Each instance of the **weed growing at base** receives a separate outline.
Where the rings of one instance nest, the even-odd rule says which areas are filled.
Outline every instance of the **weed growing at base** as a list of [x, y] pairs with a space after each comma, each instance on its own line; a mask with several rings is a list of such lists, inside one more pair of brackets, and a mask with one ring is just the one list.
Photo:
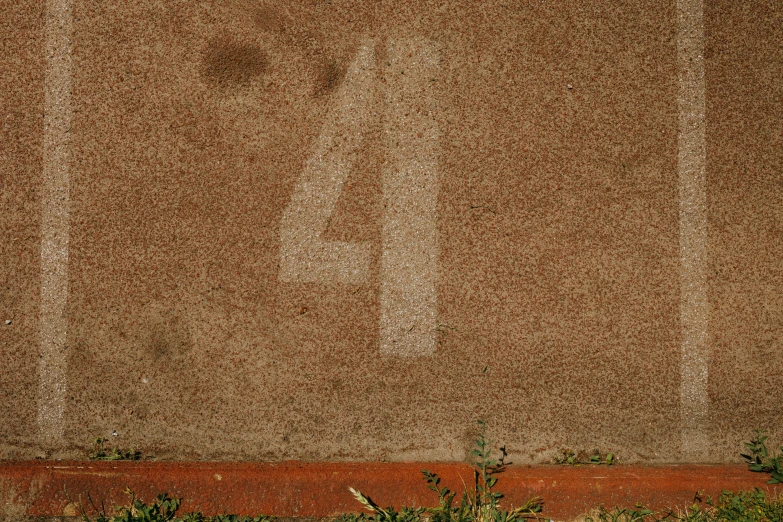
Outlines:
[[782, 453], [769, 455], [765, 442], [768, 438], [764, 431], [760, 430], [755, 430], [755, 434], [751, 441], [743, 444], [750, 452], [741, 456], [748, 462], [749, 471], [770, 473], [771, 477], [768, 483], [772, 484], [783, 483], [783, 446], [780, 448]]
[[126, 450], [122, 450], [116, 447], [109, 449], [105, 448], [105, 444], [109, 440], [105, 438], [95, 438], [93, 450], [88, 456], [90, 460], [104, 460], [108, 461], [125, 460], [141, 460], [142, 456], [141, 452], [133, 449]]
[[438, 475], [426, 470], [421, 471], [429, 488], [437, 494], [439, 499], [438, 507], [420, 508], [403, 507], [399, 512], [390, 507], [385, 509], [380, 507], [367, 496], [351, 488], [353, 495], [371, 514], [345, 514], [338, 517], [338, 522], [417, 522], [424, 520], [435, 522], [512, 522], [527, 518], [538, 518], [543, 506], [542, 500], [538, 498], [529, 499], [524, 505], [509, 511], [502, 509], [500, 505], [501, 493], [493, 490], [498, 480], [495, 475], [504, 471], [506, 464], [504, 460], [506, 455], [505, 450], [501, 449], [502, 457], [497, 460], [491, 458], [491, 442], [486, 440], [486, 424], [482, 421], [478, 421], [480, 432], [475, 441], [476, 448], [470, 453], [477, 458], [474, 471], [474, 487], [472, 492], [464, 491], [458, 505], [454, 504], [456, 493], [440, 486], [440, 479]]
[[554, 464], [579, 466], [580, 465], [614, 465], [616, 458], [612, 452], [602, 453], [597, 449], [590, 453], [583, 451], [576, 452], [568, 448], [562, 448], [559, 450], [560, 454], [554, 457]]
[[753, 491], [736, 493], [725, 492], [715, 501], [709, 499], [703, 504], [695, 503], [684, 511], [670, 510], [661, 514], [657, 514], [640, 506], [633, 509], [619, 509], [607, 510], [602, 508], [584, 518], [584, 522], [662, 522], [666, 521], [677, 522], [779, 522], [783, 521], [783, 499], [768, 499], [763, 491], [757, 489]]
[[[421, 471], [429, 488], [437, 494], [440, 503], [434, 507], [404, 507], [399, 512], [390, 507], [383, 509], [365, 495], [351, 488], [355, 498], [372, 514], [343, 514], [334, 518], [335, 522], [521, 522], [525, 519], [549, 520], [541, 514], [544, 501], [538, 498], [529, 499], [524, 505], [512, 510], [503, 510], [500, 505], [501, 494], [493, 489], [497, 483], [496, 475], [505, 469], [506, 451], [501, 447], [501, 458], [492, 460], [491, 442], [485, 440], [486, 424], [479, 420], [480, 431], [472, 455], [476, 457], [473, 490], [463, 492], [460, 502], [455, 505], [456, 493], [440, 486], [440, 476], [427, 470]], [[602, 507], [584, 516], [585, 522], [783, 522], [783, 498], [768, 498], [764, 491], [757, 489], [749, 492], [723, 492], [716, 501], [709, 498], [704, 502], [698, 495], [694, 504], [684, 510], [672, 510], [656, 513], [639, 505], [632, 509], [622, 508], [606, 509]], [[273, 522], [275, 517], [263, 515], [254, 517], [235, 515], [204, 516], [200, 513], [189, 513], [177, 518], [181, 500], [162, 493], [149, 505], [136, 498], [130, 490], [125, 491], [130, 497], [129, 505], [115, 508], [116, 515], [109, 516], [102, 507], [92, 506], [95, 513], [91, 519], [82, 508], [82, 521], [109, 522]], [[741, 455], [748, 461], [750, 471], [771, 473], [770, 484], [783, 483], [783, 453], [770, 455], [765, 443], [767, 436], [758, 429], [751, 441], [744, 444], [750, 453]], [[116, 449], [106, 452], [103, 448], [104, 440], [96, 439], [96, 450], [91, 458], [113, 460], [132, 457], [137, 452], [122, 452]], [[600, 458], [610, 465], [613, 459]]]
[[[662, 513], [655, 513], [640, 506], [632, 509], [599, 509], [583, 517], [585, 522], [783, 522], [783, 499], [768, 499], [763, 491], [758, 490], [737, 494], [725, 492], [715, 501], [708, 499], [704, 503], [698, 502], [683, 511], [670, 510]], [[548, 517], [541, 517], [537, 511], [524, 512], [519, 516], [511, 516], [511, 513], [522, 511], [524, 507], [510, 512], [499, 510], [471, 510], [470, 501], [464, 501], [458, 506], [451, 507], [450, 503], [454, 495], [445, 488], [439, 488], [435, 474], [428, 474], [429, 487], [437, 492], [441, 501], [439, 506], [434, 508], [404, 508], [398, 512], [391, 509], [381, 509], [364, 496], [374, 514], [345, 514], [337, 517], [336, 522], [355, 522], [359, 521], [374, 522], [450, 522], [465, 521], [510, 522], [516, 519], [529, 518], [545, 521]], [[146, 504], [135, 497], [130, 491], [126, 491], [131, 498], [130, 505], [116, 508], [115, 516], [107, 516], [102, 509], [96, 509], [97, 515], [92, 518], [82, 512], [83, 522], [274, 522], [275, 518], [263, 515], [254, 517], [234, 515], [220, 515], [208, 517], [198, 513], [189, 513], [180, 517], [176, 516], [181, 500], [161, 493], [152, 504]]]
[[[523, 519], [549, 520], [541, 514], [543, 502], [540, 498], [529, 499], [523, 506], [510, 511], [502, 510], [499, 502], [503, 495], [493, 490], [498, 480], [494, 475], [503, 471], [506, 453], [501, 447], [502, 457], [498, 460], [491, 460], [491, 443], [485, 439], [486, 424], [479, 420], [481, 431], [476, 441], [476, 449], [471, 453], [479, 459], [475, 465], [473, 493], [464, 492], [459, 506], [454, 504], [455, 493], [439, 486], [440, 479], [437, 475], [426, 470], [422, 471], [429, 488], [438, 494], [439, 505], [432, 508], [402, 508], [399, 512], [391, 508], [383, 509], [361, 492], [351, 489], [355, 497], [371, 514], [345, 514], [338, 517], [338, 522], [511, 522]], [[699, 496], [694, 504], [684, 510], [673, 510], [657, 513], [638, 505], [634, 509], [616, 508], [609, 510], [601, 508], [583, 517], [585, 522], [783, 522], [783, 498], [768, 499], [764, 491], [757, 489], [750, 492], [723, 492], [716, 501], [709, 499], [703, 502]], [[783, 455], [769, 457], [764, 442], [767, 438], [757, 431], [755, 439], [745, 445], [751, 450], [751, 456], [743, 455], [752, 462], [751, 470], [773, 472], [771, 483], [782, 482], [774, 475], [782, 470]], [[573, 452], [569, 455], [564, 450], [563, 454], [573, 460], [564, 459], [563, 464], [613, 464], [614, 456], [610, 453], [578, 462]]]
[[82, 522], [226, 522], [273, 522], [276, 518], [264, 515], [253, 517], [229, 514], [209, 517], [197, 512], [189, 513], [177, 518], [176, 514], [181, 504], [181, 499], [168, 497], [168, 494], [159, 494], [156, 500], [150, 504], [146, 504], [136, 497], [129, 489], [124, 492], [130, 496], [129, 506], [115, 507], [116, 514], [112, 516], [107, 515], [102, 507], [100, 509], [93, 505], [94, 510], [98, 513], [92, 519], [82, 510]]

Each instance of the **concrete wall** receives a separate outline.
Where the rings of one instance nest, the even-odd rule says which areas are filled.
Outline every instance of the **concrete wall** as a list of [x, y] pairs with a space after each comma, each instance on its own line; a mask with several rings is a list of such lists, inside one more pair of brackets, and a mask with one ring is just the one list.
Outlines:
[[613, 450], [624, 462], [733, 461], [754, 427], [766, 427], [783, 438], [783, 24], [783, 4], [775, 1], [581, 2], [529, 1], [231, 1], [0, 0], [0, 436], [0, 458], [84, 457], [92, 438], [117, 433], [112, 443], [173, 459], [464, 460], [477, 419], [484, 419], [515, 462], [549, 462], [557, 448]]

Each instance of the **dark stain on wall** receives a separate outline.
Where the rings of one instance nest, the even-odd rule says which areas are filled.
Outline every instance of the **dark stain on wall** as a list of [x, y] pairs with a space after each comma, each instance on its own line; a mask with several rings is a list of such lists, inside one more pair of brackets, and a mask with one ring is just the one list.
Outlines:
[[345, 55], [347, 49], [342, 49], [339, 43], [339, 38], [328, 38], [320, 29], [305, 18], [293, 18], [287, 13], [268, 5], [246, 7], [258, 29], [266, 33], [273, 34], [283, 46], [295, 49], [305, 57], [308, 63], [308, 67], [314, 83], [313, 92], [315, 96], [329, 95], [338, 88], [347, 71], [349, 59]]
[[315, 89], [315, 95], [321, 95], [328, 94], [336, 90], [339, 86], [347, 71], [347, 67], [346, 64], [341, 64], [335, 61], [328, 61], [325, 65], [320, 68], [317, 75]]
[[149, 336], [146, 345], [148, 351], [155, 359], [176, 357], [183, 355], [192, 350], [193, 344], [189, 328], [186, 322], [177, 316], [169, 316], [158, 321], [149, 329]]
[[255, 79], [263, 75], [267, 69], [268, 63], [267, 57], [261, 48], [255, 45], [239, 43], [224, 37], [209, 42], [203, 54], [204, 77], [211, 83], [221, 88], [234, 88], [248, 85]]

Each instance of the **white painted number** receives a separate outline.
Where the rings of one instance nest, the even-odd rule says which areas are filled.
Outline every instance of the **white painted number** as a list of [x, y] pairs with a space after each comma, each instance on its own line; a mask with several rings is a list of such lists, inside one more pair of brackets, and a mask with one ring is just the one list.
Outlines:
[[370, 261], [369, 245], [325, 240], [321, 238], [355, 158], [368, 117], [370, 90], [374, 66], [373, 48], [368, 44], [359, 49], [356, 59], [351, 65], [335, 98], [335, 106], [330, 110], [320, 136], [316, 140], [315, 151], [308, 161], [294, 190], [291, 202], [283, 215], [280, 228], [281, 246], [281, 263], [279, 277], [282, 282], [330, 282], [361, 284], [368, 281]]
[[[391, 40], [388, 46], [385, 76], [385, 142], [391, 160], [382, 173], [384, 212], [382, 227], [380, 347], [381, 353], [405, 357], [429, 355], [435, 352], [436, 328], [437, 231], [436, 227], [438, 130], [434, 115], [433, 83], [438, 65], [437, 53], [429, 42], [422, 40]], [[281, 281], [364, 284], [369, 283], [370, 251], [368, 244], [326, 241], [321, 238], [357, 152], [369, 115], [369, 105], [375, 63], [372, 43], [365, 43], [359, 50], [347, 73], [315, 146], [315, 151], [306, 164], [281, 223]]]

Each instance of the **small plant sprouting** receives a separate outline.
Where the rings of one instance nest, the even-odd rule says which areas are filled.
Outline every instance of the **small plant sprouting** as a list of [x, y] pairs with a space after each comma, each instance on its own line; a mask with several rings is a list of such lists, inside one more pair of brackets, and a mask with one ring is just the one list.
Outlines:
[[[724, 491], [716, 501], [709, 498], [704, 502], [698, 493], [692, 505], [684, 510], [668, 510], [661, 513], [656, 513], [637, 504], [634, 509], [616, 508], [609, 510], [600, 507], [584, 517], [585, 522], [776, 522], [783, 520], [783, 498], [767, 498], [764, 491], [757, 489], [750, 492], [731, 493]], [[510, 512], [498, 509], [478, 511], [472, 497], [465, 491], [459, 506], [453, 506], [454, 493], [439, 485], [440, 480], [436, 474], [424, 472], [429, 487], [438, 494], [440, 505], [433, 508], [404, 508], [399, 512], [389, 508], [383, 509], [367, 497], [354, 491], [364, 506], [375, 514], [343, 514], [335, 520], [345, 522], [523, 522], [524, 517], [540, 520], [537, 514], [540, 510], [541, 501], [534, 499], [528, 502], [528, 510], [524, 506]], [[125, 492], [130, 498], [128, 505], [115, 508], [115, 515], [107, 515], [103, 504], [96, 506], [91, 497], [87, 495], [95, 515], [88, 515], [81, 509], [82, 522], [274, 522], [275, 518], [269, 516], [217, 515], [212, 517], [193, 512], [177, 516], [182, 500], [161, 493], [152, 503], [147, 504], [137, 498], [128, 488]], [[66, 489], [65, 494], [69, 501], [74, 504]]]
[[656, 513], [637, 504], [634, 509], [618, 508], [610, 510], [600, 508], [585, 516], [584, 522], [778, 522], [783, 520], [783, 500], [774, 498], [768, 498], [764, 491], [757, 489], [753, 491], [735, 493], [724, 491], [716, 501], [708, 497], [705, 502], [697, 495], [692, 505], [684, 509], [670, 509], [660, 513]]
[[604, 453], [594, 449], [591, 454], [585, 451], [575, 452], [568, 448], [560, 448], [560, 455], [554, 457], [555, 464], [569, 465], [576, 466], [585, 464], [602, 465], [614, 465], [616, 458], [612, 452]]
[[107, 461], [126, 460], [140, 460], [142, 456], [141, 452], [132, 448], [128, 450], [122, 450], [116, 447], [108, 449], [104, 446], [109, 439], [103, 438], [95, 438], [93, 450], [89, 455], [89, 460], [103, 460]]
[[173, 498], [164, 493], [157, 496], [156, 500], [148, 505], [136, 497], [130, 489], [126, 489], [125, 493], [131, 498], [128, 506], [120, 506], [115, 508], [116, 513], [113, 517], [107, 515], [102, 505], [100, 509], [89, 499], [96, 514], [92, 520], [83, 509], [81, 514], [83, 522], [195, 522], [273, 522], [276, 518], [264, 515], [254, 517], [230, 514], [218, 515], [213, 517], [205, 516], [198, 512], [187, 513], [181, 518], [175, 516], [181, 505], [181, 498]]
[[[655, 516], [654, 512], [639, 505], [634, 508], [616, 508], [610, 511], [604, 508], [599, 508], [595, 513], [585, 516], [584, 522], [655, 522], [667, 520], [667, 517], [659, 518]], [[706, 522], [706, 519], [696, 519], [700, 522]]]
[[213, 517], [202, 516], [201, 513], [189, 513], [182, 518], [182, 522], [270, 522], [276, 519], [275, 518], [267, 515], [260, 515], [253, 517], [245, 515], [237, 515], [233, 514], [217, 515]]
[[486, 439], [486, 424], [482, 421], [478, 421], [480, 431], [475, 441], [475, 449], [470, 453], [478, 459], [474, 464], [474, 487], [472, 492], [464, 491], [458, 505], [454, 505], [455, 493], [440, 485], [441, 478], [435, 473], [425, 470], [421, 471], [429, 488], [437, 494], [439, 499], [438, 506], [427, 508], [403, 508], [398, 512], [391, 508], [383, 509], [361, 492], [349, 488], [354, 496], [372, 515], [342, 515], [339, 520], [343, 522], [417, 522], [426, 519], [430, 522], [513, 522], [528, 518], [537, 518], [543, 507], [543, 501], [538, 498], [531, 498], [523, 506], [507, 511], [501, 508], [500, 501], [503, 495], [493, 489], [498, 480], [495, 475], [503, 472], [507, 466], [505, 446], [501, 448], [501, 457], [496, 460], [492, 458], [492, 443]]
[[[128, 506], [119, 506], [115, 508], [117, 514], [111, 517], [106, 514], [103, 505], [99, 511], [90, 498], [93, 509], [98, 513], [93, 520], [96, 522], [172, 522], [181, 503], [181, 499], [168, 497], [168, 494], [159, 494], [155, 501], [151, 504], [147, 504], [137, 498], [133, 492], [127, 487], [124, 493], [130, 497], [130, 501]], [[81, 514], [83, 522], [92, 522], [82, 507]]]
[[783, 483], [783, 446], [781, 446], [781, 453], [770, 455], [765, 443], [768, 437], [763, 430], [755, 430], [753, 438], [744, 444], [749, 452], [741, 455], [747, 461], [749, 470], [755, 472], [771, 473], [771, 477], [768, 483], [771, 484]]

